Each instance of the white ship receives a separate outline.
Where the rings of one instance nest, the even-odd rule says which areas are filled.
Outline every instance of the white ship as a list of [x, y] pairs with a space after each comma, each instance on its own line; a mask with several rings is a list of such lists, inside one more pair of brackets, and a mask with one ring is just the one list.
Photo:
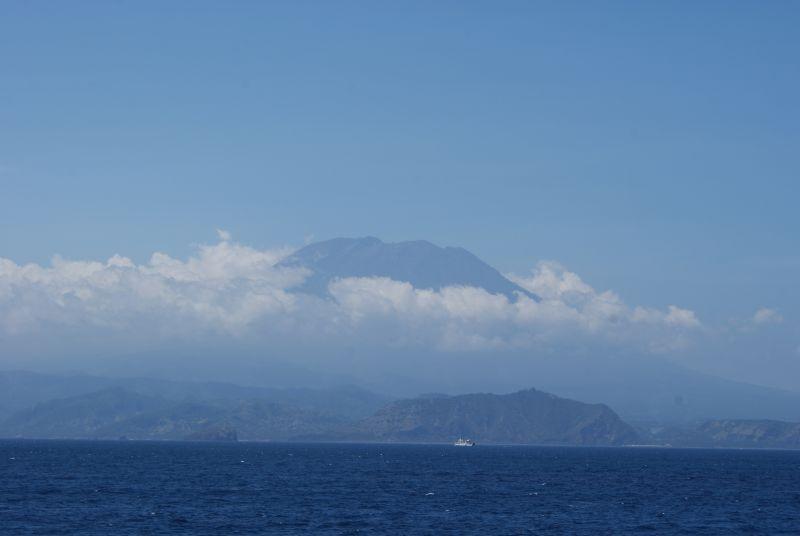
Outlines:
[[466, 438], [461, 438], [461, 437], [455, 441], [454, 446], [465, 447], [471, 447], [475, 446], [475, 442], [473, 440]]

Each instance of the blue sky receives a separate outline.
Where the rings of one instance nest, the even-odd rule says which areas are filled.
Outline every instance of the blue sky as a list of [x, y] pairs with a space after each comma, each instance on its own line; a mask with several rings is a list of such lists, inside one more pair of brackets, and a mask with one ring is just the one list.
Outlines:
[[541, 259], [556, 259], [598, 289], [612, 288], [630, 303], [661, 307], [675, 303], [716, 322], [752, 314], [757, 307], [775, 308], [788, 322], [798, 320], [800, 256], [799, 240], [800, 96], [800, 5], [790, 2], [530, 3], [451, 2], [223, 3], [219, 2], [55, 3], [5, 2], [0, 7], [0, 255], [18, 263], [47, 262], [54, 253], [77, 259], [105, 259], [118, 252], [144, 262], [154, 250], [185, 257], [196, 243], [215, 241], [214, 228], [228, 229], [240, 242], [260, 248], [339, 236], [375, 235], [390, 240], [425, 238], [442, 245], [462, 245], [502, 270], [523, 273]]

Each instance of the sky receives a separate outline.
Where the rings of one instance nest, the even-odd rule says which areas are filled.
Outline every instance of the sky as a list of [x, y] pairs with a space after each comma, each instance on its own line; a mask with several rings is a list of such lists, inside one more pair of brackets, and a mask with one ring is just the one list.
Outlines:
[[631, 309], [690, 311], [716, 337], [697, 348], [704, 368], [735, 377], [800, 389], [786, 374], [800, 371], [800, 254], [798, 196], [800, 123], [799, 6], [792, 2], [615, 3], [363, 2], [136, 2], [31, 3], [10, 1], [0, 5], [0, 256], [17, 266], [49, 267], [52, 258], [103, 262], [117, 254], [139, 267], [151, 266], [154, 251], [183, 261], [220, 242], [215, 229], [225, 229], [239, 246], [262, 252], [288, 251], [307, 242], [335, 237], [373, 235], [392, 241], [419, 239], [466, 248], [505, 273], [534, 278], [545, 262], [556, 262], [599, 293], [610, 290]]

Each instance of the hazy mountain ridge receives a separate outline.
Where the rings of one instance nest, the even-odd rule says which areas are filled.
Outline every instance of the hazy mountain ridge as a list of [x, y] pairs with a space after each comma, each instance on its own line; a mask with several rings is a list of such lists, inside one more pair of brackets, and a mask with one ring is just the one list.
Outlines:
[[334, 440], [448, 442], [460, 435], [469, 435], [482, 442], [592, 445], [597, 444], [618, 444], [635, 439], [635, 432], [607, 407], [599, 404], [587, 404], [532, 390], [505, 395], [477, 394], [454, 396], [440, 395], [397, 401], [360, 420], [352, 410], [348, 416], [330, 410], [320, 411], [258, 398], [204, 398], [201, 390], [190, 397], [179, 398], [140, 393], [116, 385], [87, 393], [40, 402], [32, 407], [17, 411], [0, 422], [0, 434], [6, 437], [132, 439], [174, 439], [236, 437], [247, 440]]
[[17, 412], [0, 424], [0, 432], [7, 437], [115, 439], [121, 437], [132, 439], [165, 439], [170, 440], [202, 438], [210, 431], [231, 430], [241, 439], [276, 440], [287, 440], [297, 435], [325, 432], [346, 421], [343, 417], [262, 400], [177, 401], [135, 393], [122, 388], [115, 387], [96, 392], [41, 403], [30, 409]]
[[788, 391], [730, 380], [695, 371], [655, 357], [637, 357], [625, 359], [586, 359], [574, 361], [573, 368], [582, 372], [576, 373], [568, 369], [557, 371], [542, 370], [539, 375], [541, 388], [569, 398], [608, 404], [626, 420], [633, 423], [650, 422], [690, 424], [710, 420], [731, 419], [800, 421], [800, 393]]
[[658, 428], [652, 431], [651, 438], [657, 443], [678, 446], [711, 448], [715, 447], [736, 448], [761, 448], [800, 449], [800, 422], [791, 422], [760, 419], [726, 419], [706, 421], [692, 426]]
[[465, 249], [457, 247], [439, 247], [425, 240], [388, 243], [374, 237], [359, 238], [338, 238], [307, 245], [279, 263], [279, 266], [307, 268], [311, 274], [297, 290], [318, 295], [327, 295], [328, 284], [337, 278], [358, 277], [387, 277], [397, 281], [409, 282], [416, 288], [437, 290], [449, 286], [470, 286], [482, 288], [493, 294], [503, 294], [513, 301], [519, 293], [538, 300], [535, 295], [509, 280], [498, 271]]
[[137, 377], [131, 378], [113, 378], [80, 374], [61, 375], [53, 374], [42, 374], [25, 371], [0, 371], [0, 420], [16, 412], [31, 408], [37, 404], [55, 399], [63, 399], [109, 389], [120, 389], [140, 395], [172, 401], [202, 400], [206, 402], [251, 399], [257, 399], [296, 407], [306, 410], [331, 413], [350, 418], [360, 418], [371, 414], [392, 399], [362, 388], [350, 385], [318, 389], [296, 388], [279, 388], [243, 386], [230, 383], [179, 381]]
[[[589, 404], [530, 389], [503, 395], [480, 393], [453, 396], [433, 394], [391, 402], [375, 411], [373, 405], [378, 395], [362, 396], [362, 406], [357, 408], [359, 397], [338, 406], [346, 411], [336, 411], [337, 405], [329, 393], [313, 393], [320, 400], [295, 404], [248, 396], [271, 391], [225, 384], [163, 383], [139, 378], [132, 385], [163, 392], [166, 384], [168, 396], [139, 392], [115, 385], [86, 393], [43, 401], [0, 419], [0, 437], [95, 439], [204, 440], [423, 442], [449, 442], [460, 436], [468, 436], [480, 443], [585, 445], [620, 445], [640, 443], [696, 447], [779, 448], [800, 448], [800, 423], [771, 420], [733, 419], [705, 421], [699, 424], [684, 424], [633, 428], [605, 404]], [[10, 377], [23, 377], [40, 386], [59, 378], [15, 373]], [[78, 376], [78, 386], [84, 388], [104, 378]], [[64, 391], [74, 390], [76, 386], [63, 386]], [[330, 402], [327, 407], [319, 407], [323, 400]]]

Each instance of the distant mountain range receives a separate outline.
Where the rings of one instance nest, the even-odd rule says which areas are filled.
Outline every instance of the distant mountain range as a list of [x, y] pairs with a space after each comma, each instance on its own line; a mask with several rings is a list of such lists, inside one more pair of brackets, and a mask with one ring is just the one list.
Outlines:
[[337, 426], [363, 419], [391, 400], [353, 385], [324, 389], [283, 389], [242, 386], [217, 382], [182, 382], [142, 378], [110, 378], [86, 375], [51, 375], [20, 371], [0, 372], [0, 437], [85, 438], [191, 439], [227, 437], [233, 436], [243, 439], [288, 440], [295, 436], [325, 433]]
[[230, 383], [216, 382], [175, 381], [147, 378], [116, 378], [79, 374], [62, 375], [54, 374], [42, 374], [25, 371], [0, 371], [0, 422], [13, 414], [53, 400], [72, 399], [101, 392], [125, 392], [161, 402], [187, 402], [200, 401], [213, 403], [246, 400], [256, 400], [293, 407], [306, 411], [326, 412], [352, 419], [367, 417], [392, 399], [358, 387], [349, 385], [318, 389], [294, 388], [247, 387]]
[[482, 288], [493, 294], [503, 294], [513, 301], [518, 293], [537, 299], [535, 295], [507, 279], [498, 271], [465, 249], [457, 247], [440, 247], [424, 240], [393, 243], [386, 243], [375, 237], [360, 238], [340, 238], [314, 243], [304, 247], [282, 261], [278, 266], [301, 267], [308, 269], [311, 274], [297, 290], [318, 295], [326, 295], [330, 281], [338, 278], [359, 277], [385, 277], [398, 281], [411, 283], [415, 288], [439, 290], [448, 286], [469, 286]]
[[[68, 398], [51, 400], [14, 414], [0, 425], [0, 431], [7, 437], [117, 439], [117, 438], [174, 440], [187, 439], [216, 439], [233, 436], [241, 439], [288, 440], [295, 436], [326, 432], [344, 422], [344, 417], [331, 413], [325, 413], [259, 399], [176, 400], [144, 395], [117, 387]], [[223, 434], [222, 430], [228, 430], [234, 433]]]
[[[91, 439], [318, 441], [408, 442], [450, 442], [463, 435], [481, 443], [591, 446], [600, 445], [654, 444], [678, 446], [767, 448], [800, 448], [800, 423], [765, 420], [732, 419], [667, 425], [631, 426], [606, 405], [585, 403], [530, 389], [504, 395], [482, 393], [453, 396], [431, 395], [392, 401], [363, 389], [348, 387], [324, 390], [284, 390], [243, 387], [229, 384], [174, 382], [156, 380], [44, 375], [25, 372], [0, 372], [0, 414], [0, 437]], [[28, 398], [15, 396], [26, 391]], [[74, 394], [59, 397], [57, 392]]]
[[[532, 390], [506, 395], [476, 394], [472, 395], [425, 397], [391, 403], [365, 418], [358, 416], [371, 410], [379, 397], [356, 392], [363, 405], [357, 410], [352, 405], [354, 392], [348, 389], [319, 393], [305, 393], [311, 399], [328, 401], [322, 404], [304, 399], [292, 399], [285, 394], [244, 388], [198, 385], [158, 382], [152, 383], [138, 379], [87, 393], [39, 402], [31, 407], [13, 412], [0, 422], [0, 435], [7, 437], [49, 438], [146, 439], [187, 439], [302, 440], [449, 442], [461, 435], [468, 435], [481, 442], [503, 443], [591, 445], [616, 445], [635, 440], [637, 433], [606, 406], [573, 401]], [[47, 383], [47, 377], [10, 375], [10, 382], [20, 378], [29, 382], [33, 377], [39, 384]]]

